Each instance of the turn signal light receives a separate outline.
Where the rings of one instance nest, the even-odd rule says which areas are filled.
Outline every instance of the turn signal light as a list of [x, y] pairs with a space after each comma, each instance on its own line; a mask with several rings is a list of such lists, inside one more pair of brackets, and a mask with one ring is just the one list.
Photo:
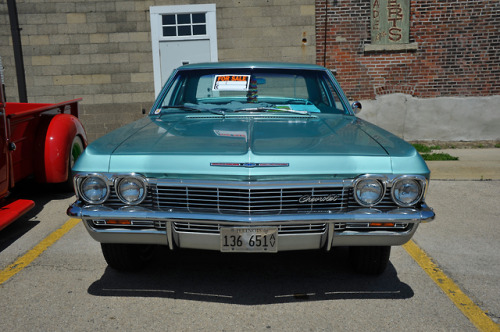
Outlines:
[[389, 223], [372, 222], [371, 224], [370, 222], [370, 227], [394, 227], [395, 225], [395, 223], [387, 222]]
[[115, 225], [130, 225], [132, 224], [130, 220], [106, 220], [106, 224]]

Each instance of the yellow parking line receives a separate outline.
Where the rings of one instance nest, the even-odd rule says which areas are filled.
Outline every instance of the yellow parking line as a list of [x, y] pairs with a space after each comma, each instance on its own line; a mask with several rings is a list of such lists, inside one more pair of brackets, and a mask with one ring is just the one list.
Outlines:
[[404, 248], [430, 277], [462, 312], [475, 326], [480, 331], [500, 331], [500, 327], [487, 316], [485, 312], [480, 309], [444, 272], [440, 269], [424, 251], [412, 241], [410, 241], [403, 246]]
[[32, 249], [24, 255], [18, 259], [12, 264], [0, 272], [0, 285], [4, 283], [27, 266], [64, 235], [72, 229], [80, 220], [72, 218], [59, 228], [44, 239]]

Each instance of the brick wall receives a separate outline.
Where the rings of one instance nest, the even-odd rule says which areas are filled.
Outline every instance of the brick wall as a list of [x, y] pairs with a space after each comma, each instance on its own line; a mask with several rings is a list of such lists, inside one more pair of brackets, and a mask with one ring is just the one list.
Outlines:
[[[204, 1], [200, 0], [98, 0], [94, 1], [36, 0], [17, 0], [17, 4], [22, 40], [29, 102], [58, 102], [79, 97], [83, 98], [81, 105], [81, 117], [91, 141], [114, 129], [143, 116], [141, 110], [150, 108], [153, 102], [154, 92], [149, 7], [154, 6], [217, 3], [218, 60], [268, 60], [315, 63], [315, 0]], [[7, 94], [10, 102], [18, 100], [17, 84], [7, 5], [6, 1], [0, 1], [0, 55], [4, 64]]]
[[365, 51], [365, 44], [370, 44], [370, 0], [316, 0], [316, 28], [317, 62], [337, 71], [337, 76], [347, 95], [354, 99], [373, 99], [378, 95], [400, 92], [423, 98], [451, 96], [485, 96], [500, 95], [500, 13], [500, 0], [470, 0], [466, 1], [450, 0], [410, 0], [410, 42], [418, 45], [417, 50], [389, 51]]

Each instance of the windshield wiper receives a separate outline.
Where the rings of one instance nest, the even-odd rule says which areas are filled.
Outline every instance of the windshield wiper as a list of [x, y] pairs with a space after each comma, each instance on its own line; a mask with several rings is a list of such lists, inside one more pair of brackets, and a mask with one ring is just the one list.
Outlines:
[[162, 106], [161, 108], [162, 110], [167, 109], [178, 109], [183, 111], [194, 112], [208, 112], [219, 115], [225, 116], [226, 112], [222, 109], [199, 108], [188, 106], [176, 105], [174, 106]]
[[297, 110], [280, 108], [268, 107], [253, 107], [248, 108], [244, 108], [235, 110], [235, 112], [243, 111], [254, 112], [269, 112], [267, 111], [276, 112], [285, 112], [297, 114], [306, 115], [310, 115], [310, 112], [306, 110]]
[[201, 112], [201, 110], [197, 108], [184, 106], [180, 105], [175, 105], [177, 106], [162, 106], [161, 108], [162, 110], [167, 109], [179, 109], [185, 111]]
[[286, 101], [285, 104], [296, 104], [311, 105], [315, 105], [312, 102], [307, 99], [301, 98], [294, 98]]

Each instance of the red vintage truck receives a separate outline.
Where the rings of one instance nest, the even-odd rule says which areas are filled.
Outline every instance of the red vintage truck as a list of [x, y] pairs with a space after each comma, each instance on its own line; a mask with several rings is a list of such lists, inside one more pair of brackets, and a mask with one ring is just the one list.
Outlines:
[[6, 103], [3, 84], [0, 84], [0, 231], [35, 206], [33, 201], [22, 199], [13, 199], [9, 197], [10, 190], [21, 180], [33, 176], [37, 182], [46, 183], [71, 183], [71, 168], [75, 161], [87, 145], [87, 137], [83, 126], [78, 118], [78, 103], [81, 99], [76, 99], [56, 104], [38, 103]]

